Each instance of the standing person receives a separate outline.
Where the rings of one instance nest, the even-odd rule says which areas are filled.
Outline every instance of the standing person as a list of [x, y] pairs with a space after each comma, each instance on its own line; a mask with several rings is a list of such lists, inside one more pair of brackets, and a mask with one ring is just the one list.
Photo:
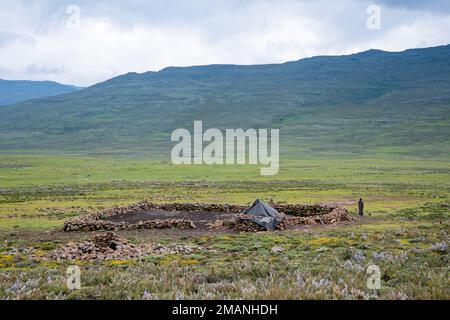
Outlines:
[[364, 207], [364, 203], [361, 197], [358, 202], [359, 215], [362, 216], [363, 216]]

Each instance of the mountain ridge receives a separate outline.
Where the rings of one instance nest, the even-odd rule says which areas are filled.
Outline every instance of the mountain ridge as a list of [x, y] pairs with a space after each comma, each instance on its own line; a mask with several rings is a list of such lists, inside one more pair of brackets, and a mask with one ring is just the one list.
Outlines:
[[155, 155], [167, 155], [170, 148], [170, 133], [177, 128], [184, 127], [190, 128], [194, 120], [203, 120], [205, 127], [230, 128], [280, 128], [282, 151], [290, 155], [321, 153], [331, 149], [336, 153], [372, 153], [393, 151], [403, 154], [443, 153], [448, 143], [447, 134], [449, 121], [450, 91], [447, 84], [450, 77], [450, 45], [423, 49], [412, 49], [401, 52], [381, 52], [377, 50], [342, 56], [319, 56], [279, 64], [257, 65], [218, 65], [164, 68], [158, 72], [128, 73], [94, 85], [83, 90], [62, 95], [20, 103], [7, 107], [8, 112], [0, 110], [0, 134], [8, 138], [0, 142], [0, 148], [45, 148], [55, 150], [74, 150], [86, 152], [148, 152]]
[[83, 88], [71, 85], [67, 85], [52, 81], [46, 80], [42, 81], [22, 80], [10, 80], [0, 79], [0, 106], [4, 106], [23, 102], [29, 100], [48, 97], [73, 92], [83, 89]]

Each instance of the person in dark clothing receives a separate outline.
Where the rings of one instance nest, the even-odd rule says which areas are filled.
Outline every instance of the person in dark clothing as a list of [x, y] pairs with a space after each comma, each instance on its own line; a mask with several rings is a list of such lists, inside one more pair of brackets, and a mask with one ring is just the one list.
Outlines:
[[363, 216], [364, 207], [364, 203], [361, 197], [358, 202], [359, 215], [362, 216]]

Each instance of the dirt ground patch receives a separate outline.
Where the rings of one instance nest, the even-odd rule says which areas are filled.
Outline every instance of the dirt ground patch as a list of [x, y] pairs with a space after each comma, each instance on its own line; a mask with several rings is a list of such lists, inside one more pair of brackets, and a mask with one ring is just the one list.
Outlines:
[[[136, 239], [141, 243], [161, 241], [162, 238], [169, 239], [174, 241], [183, 240], [187, 240], [198, 237], [207, 236], [217, 236], [238, 233], [228, 228], [218, 229], [196, 228], [194, 229], [147, 229], [125, 230], [119, 231], [118, 234], [125, 238]], [[58, 228], [53, 230], [43, 231], [38, 231], [18, 230], [13, 233], [9, 231], [0, 231], [0, 239], [12, 242], [34, 243], [36, 244], [48, 242], [55, 242], [61, 245], [71, 242], [78, 241], [86, 241], [98, 232], [93, 231], [87, 232], [65, 232]], [[358, 217], [356, 222], [351, 223], [346, 221], [337, 223], [332, 225], [323, 225], [319, 224], [311, 225], [301, 225], [291, 226], [286, 229], [291, 232], [300, 233], [326, 229], [335, 230], [351, 225], [355, 227], [359, 225], [371, 223], [376, 223], [377, 219], [372, 217]], [[281, 234], [285, 231], [271, 231], [275, 234]]]
[[158, 219], [164, 220], [167, 219], [182, 219], [191, 220], [198, 229], [208, 229], [208, 224], [213, 223], [217, 220], [231, 220], [237, 217], [237, 215], [232, 213], [224, 212], [217, 212], [195, 211], [173, 211], [155, 210], [153, 211], [147, 211], [132, 213], [123, 214], [110, 217], [107, 220], [115, 223], [124, 222], [132, 224], [137, 223], [140, 221], [146, 221]]

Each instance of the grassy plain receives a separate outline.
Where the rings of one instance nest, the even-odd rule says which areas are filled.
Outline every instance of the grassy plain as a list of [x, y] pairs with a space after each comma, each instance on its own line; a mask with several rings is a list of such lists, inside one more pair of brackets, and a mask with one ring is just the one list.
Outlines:
[[[376, 298], [399, 299], [449, 299], [449, 234], [450, 162], [444, 158], [425, 159], [374, 157], [355, 158], [339, 157], [292, 159], [282, 160], [279, 174], [273, 177], [259, 176], [259, 166], [173, 166], [169, 162], [135, 158], [70, 156], [17, 153], [0, 154], [0, 298], [120, 298], [193, 298], [258, 298], [289, 299], [312, 298], [365, 299]], [[100, 263], [81, 263], [83, 289], [71, 292], [65, 285], [65, 263], [43, 259], [48, 251], [74, 238], [85, 238], [88, 234], [63, 234], [59, 231], [65, 219], [113, 206], [133, 203], [146, 199], [157, 202], [201, 202], [250, 204], [255, 198], [272, 199], [277, 202], [302, 203], [332, 202], [341, 204], [355, 214], [355, 201], [360, 197], [365, 198], [367, 217], [356, 224], [310, 228], [300, 231], [272, 232], [253, 234], [213, 234], [175, 239], [144, 232], [124, 234], [133, 241], [178, 242], [198, 247], [198, 252], [190, 255], [147, 256], [138, 261], [116, 261]], [[382, 273], [382, 289], [377, 293], [366, 288], [366, 267], [373, 263], [379, 265]], [[283, 248], [282, 252], [271, 252], [274, 245]]]

